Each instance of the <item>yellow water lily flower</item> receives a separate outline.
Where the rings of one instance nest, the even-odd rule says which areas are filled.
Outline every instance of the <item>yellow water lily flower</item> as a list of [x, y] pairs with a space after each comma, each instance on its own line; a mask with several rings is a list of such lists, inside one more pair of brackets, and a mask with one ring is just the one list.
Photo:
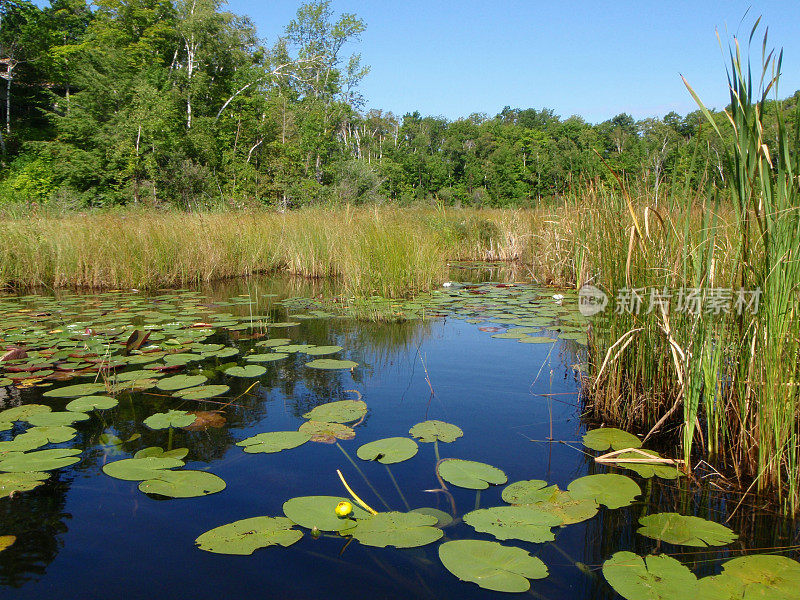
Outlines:
[[346, 517], [353, 512], [353, 506], [350, 502], [346, 501], [341, 501], [343, 502], [339, 502], [335, 508], [335, 513], [340, 517]]

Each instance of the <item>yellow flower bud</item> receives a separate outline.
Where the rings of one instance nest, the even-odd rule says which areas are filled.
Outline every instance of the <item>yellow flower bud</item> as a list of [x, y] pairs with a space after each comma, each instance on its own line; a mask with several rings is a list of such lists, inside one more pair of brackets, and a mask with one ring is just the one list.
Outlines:
[[352, 513], [353, 507], [351, 503], [347, 501], [339, 502], [335, 508], [335, 513], [340, 517], [346, 517]]

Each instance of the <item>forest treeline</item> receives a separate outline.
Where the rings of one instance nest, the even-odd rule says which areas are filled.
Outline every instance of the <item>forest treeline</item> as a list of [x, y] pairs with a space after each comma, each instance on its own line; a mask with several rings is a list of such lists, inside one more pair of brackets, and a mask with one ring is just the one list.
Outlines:
[[[724, 179], [722, 140], [706, 125], [700, 112], [636, 120], [625, 112], [597, 125], [576, 116], [562, 118], [554, 110], [505, 108], [497, 115], [474, 114], [452, 121], [415, 112], [401, 116], [366, 107], [358, 85], [369, 70], [358, 53], [351, 53], [367, 25], [355, 14], [336, 14], [328, 0], [302, 4], [280, 38], [267, 46], [248, 18], [227, 12], [219, 0], [93, 0], [53, 0], [44, 8], [23, 0], [4, 0], [0, 5], [0, 145], [0, 203], [51, 204], [74, 208], [123, 204], [172, 205], [184, 208], [262, 204], [289, 207], [314, 203], [391, 201], [483, 206], [531, 205], [596, 181], [621, 179], [647, 197], [659, 198], [676, 184], [700, 187]], [[791, 124], [800, 91], [780, 103], [767, 103], [766, 111], [784, 110]], [[717, 119], [725, 137], [733, 134], [722, 114]]]

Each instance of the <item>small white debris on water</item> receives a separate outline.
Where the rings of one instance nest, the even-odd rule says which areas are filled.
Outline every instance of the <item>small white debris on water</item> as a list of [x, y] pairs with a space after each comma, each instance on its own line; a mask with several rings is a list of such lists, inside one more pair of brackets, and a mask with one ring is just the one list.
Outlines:
[[564, 298], [565, 297], [561, 294], [555, 294], [552, 296], [555, 301], [556, 301], [557, 304], [561, 305]]
[[451, 282], [446, 282], [441, 285], [444, 287], [450, 287], [454, 284]]

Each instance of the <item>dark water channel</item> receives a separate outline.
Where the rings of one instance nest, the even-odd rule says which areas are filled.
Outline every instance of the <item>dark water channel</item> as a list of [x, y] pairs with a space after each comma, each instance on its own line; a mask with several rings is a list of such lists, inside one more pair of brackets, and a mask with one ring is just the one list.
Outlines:
[[[459, 312], [440, 309], [402, 323], [371, 323], [328, 317], [302, 319], [298, 325], [278, 330], [261, 330], [262, 337], [249, 338], [252, 330], [218, 330], [203, 342], [237, 347], [240, 355], [191, 365], [232, 390], [210, 402], [181, 400], [157, 389], [118, 395], [119, 405], [75, 424], [76, 439], [45, 448], [80, 448], [80, 462], [53, 471], [43, 486], [0, 499], [0, 535], [15, 535], [16, 542], [0, 554], [0, 582], [3, 598], [193, 598], [377, 599], [382, 598], [487, 598], [504, 596], [458, 580], [442, 566], [436, 551], [441, 542], [410, 549], [368, 547], [328, 533], [315, 540], [307, 530], [294, 546], [261, 548], [248, 557], [203, 552], [194, 545], [199, 534], [227, 523], [259, 515], [283, 516], [282, 503], [299, 495], [347, 495], [335, 472], [339, 468], [355, 491], [379, 511], [426, 507], [452, 512], [450, 500], [436, 489], [434, 444], [420, 443], [417, 456], [389, 467], [355, 457], [360, 445], [385, 437], [406, 436], [414, 424], [433, 418], [460, 426], [465, 435], [454, 442], [438, 444], [442, 456], [485, 462], [503, 470], [510, 481], [541, 479], [565, 489], [574, 478], [610, 470], [594, 463], [579, 442], [588, 425], [582, 419], [577, 365], [586, 360], [585, 347], [572, 338], [550, 343], [519, 343], [480, 329], [497, 322], [467, 322]], [[673, 555], [699, 576], [717, 573], [722, 560], [759, 548], [785, 547], [798, 543], [797, 526], [746, 500], [728, 524], [740, 537], [726, 547], [702, 549], [668, 545], [635, 533], [640, 515], [668, 510], [724, 522], [738, 501], [707, 484], [644, 478], [627, 471], [644, 492], [631, 506], [613, 510], [602, 507], [593, 519], [555, 529], [555, 541], [538, 544], [513, 540], [500, 542], [525, 549], [548, 565], [549, 577], [532, 581], [529, 596], [548, 599], [618, 599], [598, 568], [618, 549], [644, 554], [658, 550]], [[195, 431], [173, 430], [172, 448], [187, 447], [186, 468], [214, 473], [228, 484], [223, 491], [202, 497], [168, 499], [139, 492], [137, 482], [115, 479], [102, 473], [103, 464], [130, 457], [143, 447], [170, 445], [169, 432], [144, 426], [145, 417], [171, 409], [212, 411], [230, 402], [224, 409], [225, 426]], [[268, 454], [245, 454], [236, 442], [261, 432], [295, 430], [305, 421], [301, 415], [326, 402], [355, 398], [356, 389], [370, 409], [353, 438], [334, 444], [308, 442], [294, 449]], [[277, 303], [284, 296], [312, 298], [336, 293], [323, 285], [272, 280], [250, 280], [207, 287], [187, 303], [203, 302], [204, 310], [246, 315], [255, 311], [281, 322], [304, 310]], [[244, 357], [264, 336], [291, 338], [292, 343], [343, 346], [337, 357], [359, 363], [353, 370], [319, 370], [306, 367], [309, 358], [298, 352], [283, 360], [265, 364], [266, 373], [256, 378], [233, 378], [212, 369], [222, 363], [245, 364]], [[461, 522], [459, 517], [476, 508], [503, 505], [500, 485], [479, 492], [450, 485], [457, 518], [441, 539], [495, 539]], [[68, 399], [41, 397], [43, 391], [72, 381], [45, 388], [4, 389], [0, 409], [37, 402], [62, 412]], [[260, 304], [206, 305], [250, 293]], [[142, 312], [159, 310], [159, 297], [137, 296]], [[35, 301], [6, 298], [6, 308], [18, 302], [36, 314]], [[10, 440], [28, 426], [18, 422], [0, 440]], [[129, 442], [103, 446], [103, 433]], [[91, 302], [115, 303], [114, 294], [94, 297]], [[456, 280], [481, 278], [461, 271]], [[796, 551], [784, 550], [783, 554], [798, 559]], [[542, 290], [545, 303], [554, 292]]]

